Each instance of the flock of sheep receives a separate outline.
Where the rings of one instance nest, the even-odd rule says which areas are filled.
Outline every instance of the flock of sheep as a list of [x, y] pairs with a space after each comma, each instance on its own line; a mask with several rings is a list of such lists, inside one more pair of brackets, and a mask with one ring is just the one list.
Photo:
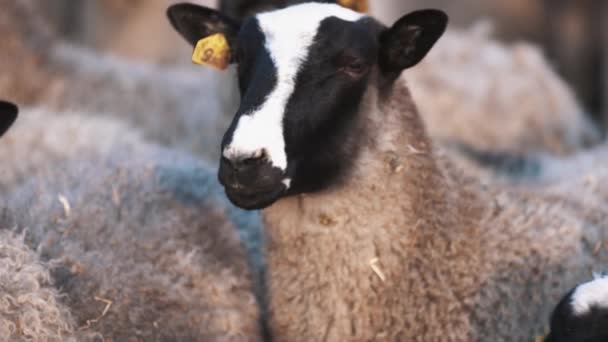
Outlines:
[[[322, 289], [316, 306], [299, 306], [298, 293], [313, 291], [317, 282], [327, 282], [331, 293], [355, 292], [366, 286], [381, 290], [368, 295], [370, 302], [342, 309], [355, 312], [369, 331], [359, 332], [360, 340], [454, 340], [531, 340], [548, 332], [550, 314], [570, 289], [608, 267], [608, 149], [572, 93], [536, 48], [525, 44], [505, 45], [494, 40], [482, 24], [465, 31], [449, 30], [421, 64], [403, 73], [390, 106], [398, 110], [409, 107], [412, 97], [434, 145], [432, 159], [429, 145], [410, 145], [399, 132], [383, 131], [388, 141], [405, 149], [387, 160], [388, 169], [370, 171], [369, 181], [340, 195], [353, 200], [345, 204], [323, 196], [307, 198], [311, 221], [300, 221], [291, 215], [301, 203], [286, 200], [265, 213], [265, 229], [258, 213], [239, 210], [228, 202], [217, 180], [216, 164], [221, 137], [238, 103], [238, 94], [230, 76], [201, 68], [150, 65], [122, 59], [63, 42], [47, 24], [35, 0], [0, 0], [0, 50], [0, 98], [20, 105], [19, 118], [0, 140], [0, 341], [245, 341], [278, 340], [350, 340], [340, 325], [327, 336], [325, 316], [333, 309]], [[264, 258], [264, 232], [274, 240], [292, 238], [281, 225], [322, 230], [335, 224], [345, 228], [324, 236], [280, 247], [270, 246]], [[585, 297], [573, 291], [558, 308], [551, 327], [553, 341], [561, 341], [558, 330], [569, 323], [567, 299]], [[378, 277], [344, 278], [339, 266], [358, 259]], [[608, 304], [608, 287], [600, 278], [589, 285], [595, 295], [590, 306]], [[380, 227], [398, 222], [404, 231], [348, 230], [347, 221], [354, 226]], [[313, 279], [301, 277], [300, 265], [323, 265], [324, 272]], [[407, 286], [408, 296], [402, 298], [381, 288], [395, 282]], [[391, 306], [410, 307], [408, 314], [395, 320]], [[352, 248], [377, 237], [376, 251]], [[408, 326], [408, 335], [393, 335], [391, 326]], [[414, 245], [400, 237], [410, 232], [417, 237]], [[377, 255], [382, 248], [398, 251], [392, 256]], [[434, 178], [437, 170], [450, 174], [446, 179]], [[223, 0], [225, 10], [230, 13], [230, 0]], [[11, 111], [1, 106], [0, 118]], [[289, 338], [276, 335], [283, 328]], [[273, 1], [258, 1], [272, 7]], [[457, 262], [443, 265], [446, 258]]]

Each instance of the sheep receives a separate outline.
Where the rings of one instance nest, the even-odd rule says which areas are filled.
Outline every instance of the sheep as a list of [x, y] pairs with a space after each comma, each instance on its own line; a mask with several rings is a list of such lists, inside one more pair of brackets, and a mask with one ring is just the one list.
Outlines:
[[[122, 158], [134, 158], [129, 154], [116, 160], [80, 162], [54, 174], [53, 182], [35, 181], [14, 192], [9, 198], [7, 225], [25, 228], [27, 244], [39, 250], [44, 259], [54, 265], [53, 276], [56, 288], [61, 289], [65, 304], [69, 308], [79, 330], [101, 334], [106, 340], [125, 340], [136, 338], [145, 340], [222, 341], [260, 340], [260, 319], [252, 281], [248, 268], [247, 259], [229, 219], [208, 193], [211, 181], [210, 172], [187, 161], [172, 160], [175, 164], [154, 163], [148, 158], [127, 163]], [[88, 175], [85, 185], [79, 178]], [[195, 189], [185, 189], [185, 182]]]
[[[608, 172], [600, 172], [592, 190], [573, 180], [568, 191], [533, 191], [497, 186], [483, 186], [454, 167], [449, 159], [438, 157], [405, 82], [397, 81], [402, 71], [419, 63], [446, 29], [447, 16], [438, 10], [421, 10], [405, 15], [389, 29], [370, 17], [334, 5], [310, 3], [257, 15], [241, 24], [225, 18], [212, 9], [186, 4], [172, 6], [168, 13], [177, 30], [192, 43], [216, 33], [225, 35], [238, 66], [242, 103], [222, 141], [218, 175], [228, 198], [242, 209], [261, 210], [265, 225], [269, 331], [274, 341], [478, 341], [491, 340], [528, 341], [544, 330], [539, 318], [547, 317], [553, 303], [608, 257], [608, 251], [594, 246], [608, 239], [608, 189], [601, 186], [608, 178]], [[569, 198], [574, 190], [581, 195]]]
[[594, 280], [578, 285], [564, 296], [557, 306], [552, 314], [551, 321], [551, 331], [544, 341], [547, 342], [599, 342], [608, 340], [608, 277], [597, 275]]
[[38, 107], [25, 109], [19, 119], [9, 132], [0, 140], [0, 154], [4, 160], [0, 169], [0, 194], [6, 194], [22, 185], [25, 181], [70, 161], [85, 156], [102, 159], [107, 157], [113, 153], [117, 146], [132, 153], [137, 153], [140, 148], [143, 139], [137, 130], [114, 120], [97, 116], [87, 117], [86, 114], [75, 112], [58, 113], [54, 111]]
[[449, 30], [437, 46], [417, 68], [404, 72], [404, 77], [411, 85], [412, 94], [417, 103], [429, 133], [434, 139], [448, 143], [455, 142], [486, 150], [513, 153], [550, 153], [556, 155], [570, 154], [584, 147], [598, 143], [600, 139], [599, 130], [592, 123], [565, 82], [553, 71], [537, 47], [523, 43], [510, 45], [501, 44], [491, 39], [488, 23], [480, 22], [468, 30]]
[[[491, 25], [486, 21], [479, 21], [468, 30], [450, 29], [419, 67], [404, 72], [404, 80], [408, 81], [430, 135], [446, 147], [455, 144], [465, 145], [488, 151], [499, 151], [505, 153], [550, 153], [556, 155], [570, 154], [582, 148], [598, 143], [601, 135], [575, 97], [574, 93], [556, 73], [536, 46], [527, 43], [505, 44], [492, 39]], [[242, 20], [250, 14], [266, 9], [283, 7], [287, 1], [252, 1], [222, 0], [219, 9], [234, 18]], [[372, 13], [380, 7], [372, 6]], [[336, 3], [341, 1], [324, 1]], [[513, 103], [517, 103], [515, 111]]]
[[[68, 309], [61, 303], [57, 289], [53, 287], [49, 270], [44, 263], [40, 261], [38, 255], [23, 243], [23, 235], [17, 235], [8, 231], [0, 230], [0, 287], [2, 291], [0, 295], [0, 340], [23, 341], [31, 340], [62, 341], [75, 341], [74, 337], [75, 325]], [[0, 138], [6, 132], [17, 118], [18, 108], [12, 103], [0, 100]]]
[[12, 103], [4, 101], [0, 101], [0, 137], [2, 137], [11, 126], [17, 118], [18, 112], [18, 108]]
[[[28, 26], [29, 21], [19, 20], [25, 16], [42, 22], [41, 14], [26, 5], [33, 0], [18, 0], [4, 4], [2, 32], [16, 32], [20, 47], [10, 47], [11, 55], [5, 61], [15, 60], [6, 69], [4, 87], [6, 94], [21, 104], [41, 104], [60, 110], [80, 110], [123, 118], [142, 129], [146, 138], [167, 146], [174, 147], [214, 160], [218, 157], [218, 151], [206, 148], [215, 145], [221, 140], [217, 133], [225, 130], [229, 123], [229, 114], [235, 111], [238, 104], [237, 88], [230, 77], [235, 72], [232, 68], [226, 75], [205, 69], [180, 66], [161, 67], [102, 55], [98, 52], [59, 42], [50, 30], [38, 31], [45, 25]], [[571, 152], [584, 145], [595, 141], [596, 136], [573, 97], [533, 49], [520, 48], [508, 49], [475, 33], [462, 33], [454, 32], [447, 35], [453, 43], [441, 42], [421, 68], [425, 73], [412, 76], [422, 79], [414, 90], [432, 135], [445, 140], [446, 145], [457, 142], [472, 144], [479, 149], [499, 149], [517, 153], [530, 151]], [[452, 80], [453, 70], [444, 74], [434, 71], [445, 69], [444, 65], [470, 69], [479, 64], [487, 65], [493, 51], [502, 51], [505, 62], [504, 67], [488, 68], [478, 78], [481, 89]], [[530, 103], [529, 110], [512, 113], [511, 107], [502, 105], [497, 108], [489, 108], [486, 103], [507, 104], [516, 90], [518, 103]], [[512, 66], [520, 66], [523, 71], [510, 76], [515, 82], [495, 82]], [[534, 96], [529, 96], [526, 86], [528, 78], [546, 86], [537, 88]], [[492, 122], [473, 131], [466, 127], [471, 122]], [[521, 122], [531, 123], [542, 129], [543, 134], [530, 134], [530, 126]], [[559, 108], [548, 114], [543, 104], [554, 105]], [[525, 73], [537, 66], [545, 72]], [[232, 13], [227, 2], [223, 4], [227, 13]], [[458, 95], [463, 93], [470, 94], [470, 100]], [[248, 11], [259, 11], [261, 7], [251, 7]], [[443, 94], [442, 101], [437, 101], [437, 94]], [[467, 54], [463, 52], [471, 50], [481, 52]], [[458, 105], [453, 104], [453, 98], [459, 98]], [[487, 97], [487, 103], [482, 100], [480, 93]], [[258, 6], [259, 2], [253, 2], [248, 6]], [[463, 51], [461, 44], [471, 48]], [[502, 123], [506, 120], [512, 123], [507, 126]], [[554, 99], [545, 104], [544, 99]], [[507, 131], [503, 127], [514, 127]]]
[[[26, 108], [18, 123], [2, 140], [3, 170], [9, 174], [18, 174], [13, 168], [26, 170], [23, 181], [0, 194], [0, 228], [16, 228], [9, 233], [23, 235], [27, 246], [39, 252], [41, 261], [48, 265], [60, 304], [68, 309], [70, 324], [65, 332], [77, 331], [77, 340], [94, 340], [100, 336], [106, 340], [126, 340], [130, 338], [149, 340], [173, 340], [256, 341], [262, 339], [259, 308], [256, 300], [259, 277], [256, 268], [261, 259], [255, 251], [261, 243], [257, 215], [240, 211], [226, 203], [214, 175], [206, 164], [176, 151], [157, 147], [140, 138], [121, 134], [130, 130], [117, 123], [103, 125], [102, 118], [75, 116], [39, 111], [33, 114]], [[32, 158], [33, 167], [18, 161], [31, 150], [40, 150], [40, 159]], [[91, 137], [99, 146], [77, 136], [92, 133], [94, 127], [99, 132]], [[39, 122], [53, 122], [46, 130], [39, 129]], [[33, 332], [35, 340], [43, 339], [45, 331]], [[114, 139], [114, 143], [100, 143], [102, 137]], [[28, 289], [29, 283], [19, 283], [14, 287]], [[33, 144], [30, 132], [38, 136], [38, 144]], [[239, 226], [242, 242], [237, 238], [235, 226]], [[11, 278], [15, 271], [8, 270], [2, 275]], [[40, 316], [45, 315], [46, 306], [41, 304]], [[69, 147], [62, 156], [60, 146]]]
[[[594, 173], [605, 169], [608, 156], [608, 144], [604, 142], [593, 147], [568, 156], [557, 156], [547, 153], [525, 154], [515, 154], [500, 152], [479, 151], [467, 146], [460, 145], [448, 147], [456, 151], [445, 151], [446, 145], [441, 146], [443, 150], [438, 149], [438, 153], [448, 157], [458, 167], [465, 170], [468, 175], [474, 174], [482, 184], [497, 184], [545, 189], [549, 186], [558, 186], [563, 182], [583, 176], [594, 177]], [[564, 187], [568, 188], [570, 184], [566, 182]]]

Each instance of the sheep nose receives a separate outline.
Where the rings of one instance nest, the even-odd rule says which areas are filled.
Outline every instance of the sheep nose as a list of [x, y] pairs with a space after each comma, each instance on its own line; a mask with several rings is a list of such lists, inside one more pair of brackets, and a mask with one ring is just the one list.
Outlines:
[[264, 163], [266, 159], [264, 153], [257, 153], [253, 155], [248, 157], [227, 158], [223, 157], [226, 164], [233, 170], [237, 172], [242, 172], [253, 169], [259, 167]]

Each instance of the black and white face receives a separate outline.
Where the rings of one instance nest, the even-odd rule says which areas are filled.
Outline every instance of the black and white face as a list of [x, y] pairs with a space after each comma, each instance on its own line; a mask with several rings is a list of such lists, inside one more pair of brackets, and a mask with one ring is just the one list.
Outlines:
[[240, 106], [222, 141], [219, 177], [228, 197], [235, 205], [247, 209], [260, 209], [270, 205], [283, 196], [322, 190], [338, 181], [349, 169], [357, 154], [357, 138], [361, 103], [368, 88], [379, 84], [378, 78], [382, 78], [382, 85], [393, 81], [402, 70], [419, 62], [445, 30], [447, 18], [442, 12], [432, 10], [418, 11], [406, 16], [391, 28], [386, 28], [372, 18], [334, 4], [306, 3], [256, 15], [238, 23], [212, 10], [192, 5], [175, 5], [168, 10], [169, 17], [175, 28], [193, 44], [199, 39], [218, 32], [225, 34], [230, 45], [233, 62], [237, 64], [238, 80], [241, 96]]
[[8, 130], [17, 118], [18, 112], [18, 107], [12, 103], [0, 100], [0, 137], [2, 137]]

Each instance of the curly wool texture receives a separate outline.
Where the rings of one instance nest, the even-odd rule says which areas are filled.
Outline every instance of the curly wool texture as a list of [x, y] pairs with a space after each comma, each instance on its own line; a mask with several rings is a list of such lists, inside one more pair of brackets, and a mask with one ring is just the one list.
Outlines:
[[143, 148], [143, 141], [138, 132], [119, 122], [108, 118], [88, 117], [76, 112], [60, 113], [41, 108], [26, 108], [21, 110], [20, 117], [7, 133], [0, 142], [0, 154], [4, 160], [0, 167], [0, 194], [7, 194], [25, 181], [56, 168], [63, 168], [68, 161], [84, 157], [103, 159], [114, 153], [118, 146], [124, 151], [135, 154]]
[[[572, 180], [560, 189], [533, 191], [483, 186], [466, 177], [447, 160], [437, 158], [408, 90], [400, 83], [390, 93], [379, 96], [369, 89], [362, 111], [366, 138], [351, 175], [340, 185], [324, 191], [281, 199], [263, 213], [266, 226], [269, 297], [269, 327], [275, 341], [311, 341], [315, 340], [382, 341], [527, 341], [546, 332], [546, 319], [564, 292], [603, 267], [608, 260], [608, 251], [602, 245], [608, 238], [608, 189], [604, 186], [608, 173], [597, 172], [597, 188]], [[389, 97], [387, 104], [376, 100]]]
[[440, 141], [466, 144], [482, 150], [490, 150], [517, 153], [537, 153], [568, 154], [600, 140], [599, 132], [586, 116], [572, 91], [553, 70], [538, 48], [524, 43], [506, 45], [491, 39], [487, 28], [481, 23], [467, 31], [448, 30], [425, 59], [417, 66], [404, 72], [430, 136]]
[[[262, 242], [258, 214], [241, 211], [228, 204], [217, 181], [215, 172], [204, 164], [178, 152], [149, 145], [121, 123], [109, 119], [63, 114], [38, 109], [22, 111], [20, 121], [0, 142], [4, 162], [1, 167], [3, 184], [0, 199], [0, 226], [25, 230], [28, 245], [40, 252], [42, 260], [52, 266], [52, 274], [56, 288], [61, 291], [61, 301], [70, 311], [79, 335], [78, 340], [102, 338], [118, 341], [136, 338], [147, 340], [208, 341], [254, 341], [260, 338], [260, 318], [256, 296], [262, 259], [258, 253]], [[4, 275], [10, 278], [15, 274], [9, 269]], [[44, 340], [41, 334], [32, 340]], [[249, 261], [255, 274], [251, 274]]]
[[0, 341], [76, 341], [74, 337], [75, 325], [69, 310], [61, 301], [59, 292], [54, 286], [47, 265], [41, 261], [36, 253], [24, 244], [23, 237], [6, 230], [0, 230]]
[[[8, 194], [17, 189], [25, 182], [32, 179], [44, 179], [48, 182], [52, 182], [57, 173], [65, 171], [70, 162], [86, 158], [92, 160], [105, 160], [112, 157], [118, 150], [127, 161], [131, 155], [149, 155], [154, 151], [162, 151], [170, 159], [169, 155], [180, 152], [162, 149], [147, 142], [140, 136], [139, 132], [114, 119], [84, 115], [77, 112], [60, 112], [41, 108], [21, 109], [20, 116], [16, 123], [2, 139], [0, 143], [0, 150], [4, 163], [0, 164], [0, 195]], [[208, 195], [217, 199], [226, 210], [228, 215], [239, 231], [256, 269], [261, 269], [263, 263], [259, 248], [262, 242], [259, 214], [240, 210], [229, 203], [216, 180], [214, 175], [209, 175], [209, 185], [199, 191], [209, 191]], [[185, 169], [180, 178], [176, 177], [172, 178], [173, 186], [187, 191], [196, 179], [195, 170]], [[190, 168], [201, 167], [205, 164], [191, 160]], [[157, 156], [151, 156], [150, 163], [155, 164]], [[203, 192], [198, 195], [204, 197], [208, 192]]]
[[[229, 219], [210, 194], [215, 175], [205, 168], [192, 166], [188, 160], [182, 161], [161, 153], [156, 159], [127, 156], [116, 159], [89, 162], [75, 161], [65, 169], [52, 174], [52, 181], [34, 180], [8, 196], [9, 225], [26, 229], [28, 244], [40, 250], [42, 257], [54, 265], [53, 275], [57, 286], [65, 296], [63, 300], [69, 308], [80, 330], [98, 332], [107, 340], [126, 340], [130, 338], [159, 341], [169, 340], [186, 341], [238, 341], [259, 339], [259, 315], [245, 253]], [[190, 177], [190, 191], [174, 187], [173, 177]]]

